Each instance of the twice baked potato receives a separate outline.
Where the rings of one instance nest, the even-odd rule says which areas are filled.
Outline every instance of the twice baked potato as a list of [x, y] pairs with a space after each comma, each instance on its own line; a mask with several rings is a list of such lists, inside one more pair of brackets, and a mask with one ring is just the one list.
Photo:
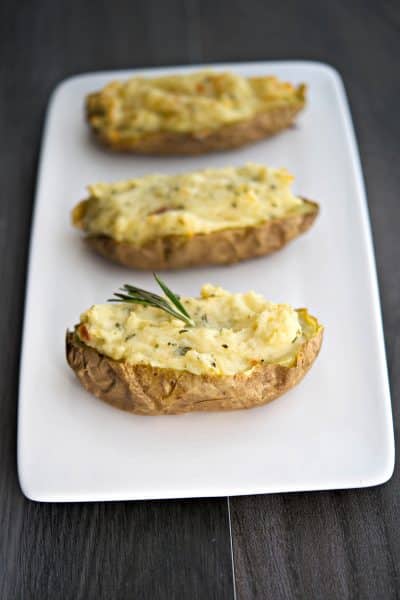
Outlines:
[[[175, 414], [191, 411], [232, 410], [260, 406], [280, 396], [298, 383], [309, 369], [317, 357], [322, 343], [323, 329], [319, 322], [304, 309], [295, 309], [285, 304], [273, 304], [254, 292], [232, 294], [212, 285], [204, 285], [200, 298], [183, 298], [178, 301], [188, 318], [184, 319], [168, 299], [124, 285], [124, 294], [116, 294], [119, 304], [95, 305], [81, 315], [80, 323], [66, 337], [67, 360], [83, 386], [97, 397], [120, 409], [143, 415]], [[171, 307], [172, 312], [161, 310], [163, 302]]]
[[112, 149], [147, 154], [163, 154], [190, 155], [219, 150], [232, 149], [272, 135], [290, 126], [298, 113], [306, 104], [306, 86], [302, 84], [296, 87], [271, 76], [245, 78], [229, 72], [216, 72], [207, 70], [184, 75], [172, 75], [155, 78], [136, 77], [123, 81], [115, 81], [107, 85], [101, 90], [90, 94], [86, 101], [87, 120], [93, 132], [99, 140]]
[[131, 268], [157, 270], [211, 264], [230, 264], [238, 261], [268, 254], [279, 249], [305, 231], [312, 225], [319, 211], [318, 203], [295, 196], [291, 190], [292, 176], [284, 169], [272, 169], [254, 163], [238, 168], [211, 169], [178, 175], [152, 175], [111, 184], [98, 184], [89, 186], [89, 197], [78, 204], [73, 210], [72, 219], [74, 225], [85, 232], [87, 243], [96, 251], [107, 258]]

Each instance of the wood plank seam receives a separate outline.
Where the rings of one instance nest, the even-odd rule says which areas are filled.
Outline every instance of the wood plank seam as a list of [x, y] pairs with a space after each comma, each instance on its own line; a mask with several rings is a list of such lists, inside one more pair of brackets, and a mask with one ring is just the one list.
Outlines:
[[228, 495], [227, 497], [228, 521], [229, 525], [230, 547], [231, 552], [232, 570], [233, 595], [233, 600], [237, 600], [236, 584], [235, 569], [234, 553], [233, 546], [232, 525], [231, 520], [230, 501], [230, 497]]

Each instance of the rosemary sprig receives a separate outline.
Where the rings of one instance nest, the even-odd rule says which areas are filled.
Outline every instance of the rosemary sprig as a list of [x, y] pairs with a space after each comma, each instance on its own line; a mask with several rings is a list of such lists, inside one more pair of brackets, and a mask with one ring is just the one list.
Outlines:
[[131, 285], [125, 284], [120, 288], [121, 292], [114, 292], [115, 297], [108, 300], [110, 302], [132, 303], [158, 308], [176, 318], [182, 320], [187, 326], [195, 326], [195, 322], [190, 316], [180, 301], [179, 296], [173, 293], [157, 275], [153, 273], [154, 277], [168, 299], [169, 303], [164, 297]]

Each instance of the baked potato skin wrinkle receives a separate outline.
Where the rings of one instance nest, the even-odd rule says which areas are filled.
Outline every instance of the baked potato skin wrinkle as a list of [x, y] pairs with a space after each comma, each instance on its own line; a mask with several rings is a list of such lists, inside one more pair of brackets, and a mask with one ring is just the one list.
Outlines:
[[[251, 119], [202, 132], [185, 133], [164, 131], [146, 134], [139, 138], [124, 136], [119, 136], [105, 128], [91, 128], [95, 136], [103, 145], [116, 151], [153, 155], [195, 155], [215, 151], [234, 149], [274, 135], [292, 125], [298, 113], [304, 108], [305, 100], [297, 104], [272, 108], [268, 111], [256, 114]], [[96, 108], [100, 100], [96, 98], [96, 94], [92, 94], [89, 98], [87, 105], [87, 119], [90, 125], [96, 114]]]
[[280, 249], [292, 240], [308, 230], [314, 222], [319, 212], [319, 204], [303, 199], [310, 206], [310, 211], [302, 214], [296, 214], [280, 219], [270, 220], [259, 226], [229, 229], [217, 231], [206, 234], [196, 234], [192, 236], [186, 236], [178, 235], [158, 238], [142, 246], [136, 246], [127, 242], [119, 242], [107, 236], [88, 236], [84, 239], [92, 249], [103, 256], [127, 267], [144, 270], [161, 270], [174, 269], [211, 264], [232, 264], [239, 261], [269, 254]]
[[263, 405], [282, 395], [297, 384], [308, 371], [319, 353], [324, 330], [320, 328], [313, 337], [304, 342], [300, 348], [294, 366], [287, 367], [276, 364], [258, 363], [251, 372], [232, 375], [199, 375], [186, 371], [178, 371], [139, 364], [133, 365], [113, 360], [99, 353], [79, 340], [75, 332], [66, 332], [66, 349], [67, 361], [86, 390], [92, 393], [98, 398], [117, 408], [141, 415], [179, 414], [191, 411], [217, 411], [250, 408]]

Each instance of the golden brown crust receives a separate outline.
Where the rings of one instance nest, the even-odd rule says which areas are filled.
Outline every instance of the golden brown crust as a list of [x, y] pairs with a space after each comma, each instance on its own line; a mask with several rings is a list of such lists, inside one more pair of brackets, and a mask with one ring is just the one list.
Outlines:
[[169, 155], [193, 155], [237, 148], [271, 136], [291, 126], [297, 115], [305, 106], [305, 100], [306, 86], [302, 85], [297, 91], [296, 98], [298, 102], [270, 107], [267, 111], [258, 113], [251, 119], [205, 131], [184, 133], [163, 131], [146, 134], [141, 137], [130, 137], [104, 127], [95, 127], [96, 117], [103, 112], [101, 91], [89, 95], [86, 103], [87, 120], [98, 140], [113, 150], [142, 154]]
[[311, 367], [319, 352], [322, 342], [323, 332], [322, 327], [314, 336], [300, 347], [295, 366], [290, 367], [259, 363], [249, 374], [243, 373], [231, 376], [198, 375], [185, 371], [179, 371], [143, 365], [132, 365], [110, 359], [80, 342], [74, 332], [67, 332], [66, 341], [67, 361], [85, 389], [92, 393], [97, 397], [117, 408], [142, 415], [177, 414], [192, 411], [214, 411], [250, 408], [263, 405], [280, 396], [296, 385]]
[[86, 240], [90, 247], [103, 256], [127, 267], [145, 270], [155, 270], [172, 269], [211, 264], [230, 264], [247, 259], [266, 255], [280, 249], [290, 241], [309, 229], [317, 217], [319, 210], [318, 204], [308, 200], [304, 200], [310, 207], [310, 212], [279, 219], [269, 221], [260, 226], [222, 230], [206, 234], [198, 234], [191, 236], [178, 235], [159, 238], [139, 247], [127, 242], [119, 242], [107, 236], [88, 236]]

